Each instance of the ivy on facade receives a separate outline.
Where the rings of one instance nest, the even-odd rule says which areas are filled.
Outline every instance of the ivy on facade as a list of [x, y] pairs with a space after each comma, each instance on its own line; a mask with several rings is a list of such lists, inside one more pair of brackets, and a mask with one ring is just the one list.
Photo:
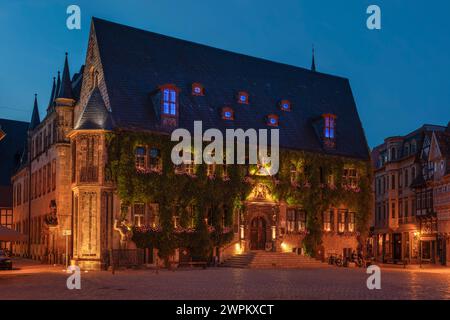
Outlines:
[[[176, 174], [170, 155], [175, 142], [171, 142], [168, 136], [140, 132], [121, 131], [108, 134], [108, 173], [116, 184], [119, 197], [125, 207], [137, 202], [152, 203], [159, 203], [159, 228], [134, 228], [133, 240], [138, 247], [157, 248], [161, 258], [167, 260], [178, 247], [188, 248], [192, 256], [206, 260], [213, 246], [222, 246], [232, 241], [233, 212], [238, 209], [245, 210], [242, 204], [249, 195], [255, 182], [264, 183], [269, 189], [274, 200], [285, 201], [289, 205], [302, 207], [307, 213], [307, 234], [303, 243], [307, 253], [313, 255], [321, 243], [322, 235], [322, 214], [327, 208], [343, 205], [356, 213], [356, 228], [362, 242], [367, 235], [370, 212], [371, 190], [370, 185], [371, 177], [370, 162], [328, 155], [298, 151], [280, 150], [280, 170], [276, 176], [246, 175], [257, 172], [256, 166], [228, 165], [226, 179], [224, 179], [224, 165], [216, 165], [214, 179], [207, 175], [206, 164], [196, 165], [194, 177], [184, 174]], [[143, 173], [135, 169], [135, 149], [139, 146], [149, 146], [160, 150], [162, 165], [162, 171]], [[356, 187], [349, 188], [343, 178], [344, 168], [351, 167], [357, 170], [359, 174]], [[195, 207], [194, 226], [189, 226], [187, 207]], [[179, 228], [174, 228], [174, 216], [179, 217]], [[208, 209], [210, 213], [209, 226], [206, 220]], [[333, 181], [332, 186], [327, 179]]]

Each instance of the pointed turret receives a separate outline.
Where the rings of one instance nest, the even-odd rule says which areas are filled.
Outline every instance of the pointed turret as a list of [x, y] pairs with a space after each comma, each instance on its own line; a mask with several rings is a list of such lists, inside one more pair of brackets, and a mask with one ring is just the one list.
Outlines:
[[57, 80], [56, 87], [53, 99], [53, 101], [57, 98], [61, 85], [60, 71], [58, 70]]
[[61, 81], [61, 85], [58, 93], [57, 98], [72, 99], [73, 99], [72, 88], [71, 80], [68, 62], [68, 55], [66, 52], [64, 67]]
[[315, 49], [313, 45], [312, 52], [312, 58], [311, 71], [316, 72], [315, 54]]
[[29, 126], [29, 130], [31, 131], [35, 129], [40, 123], [40, 118], [39, 114], [37, 98], [37, 94], [35, 94], [34, 104], [32, 116]]
[[51, 93], [49, 103], [47, 108], [47, 112], [50, 112], [52, 110], [54, 102], [55, 97], [56, 85], [56, 79], [57, 78], [53, 77], [53, 81]]

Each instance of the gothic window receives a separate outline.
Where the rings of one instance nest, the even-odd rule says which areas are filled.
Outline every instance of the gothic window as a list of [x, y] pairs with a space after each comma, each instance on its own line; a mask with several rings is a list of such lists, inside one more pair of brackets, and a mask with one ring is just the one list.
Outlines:
[[82, 156], [80, 163], [80, 182], [97, 182], [98, 180], [98, 145], [96, 136], [88, 136], [81, 138], [80, 147]]

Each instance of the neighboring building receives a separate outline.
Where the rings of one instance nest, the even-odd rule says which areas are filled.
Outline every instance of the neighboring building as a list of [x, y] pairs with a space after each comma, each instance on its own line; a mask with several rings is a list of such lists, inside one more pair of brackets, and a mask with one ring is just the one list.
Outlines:
[[[370, 194], [371, 176], [369, 151], [348, 80], [316, 72], [314, 61], [312, 71], [230, 52], [93, 18], [84, 69], [71, 79], [66, 58], [63, 76], [52, 94], [46, 118], [41, 123], [36, 101], [28, 137], [28, 158], [13, 179], [15, 186], [31, 181], [27, 199], [13, 209], [16, 229], [28, 231], [31, 242], [14, 247], [15, 253], [49, 261], [63, 262], [65, 241], [69, 239], [69, 255], [85, 269], [109, 265], [112, 250], [136, 248], [129, 238], [129, 231], [134, 227], [135, 235], [162, 237], [163, 241], [144, 241], [146, 248], [159, 248], [161, 254], [171, 241], [184, 250], [176, 250], [174, 260], [181, 261], [198, 249], [190, 244], [204, 245], [204, 241], [192, 241], [192, 235], [199, 236], [204, 223], [221, 256], [251, 250], [298, 251], [302, 248], [314, 248], [314, 253], [323, 258], [332, 253], [342, 254], [357, 249], [361, 242], [358, 235], [366, 229], [370, 212]], [[175, 128], [185, 128], [192, 133], [194, 120], [203, 121], [203, 129], [280, 129], [281, 166], [279, 175], [270, 177], [265, 166], [195, 165], [187, 163], [175, 167], [170, 160], [169, 135]], [[156, 251], [150, 249], [148, 262]], [[183, 234], [185, 242], [176, 242]]]
[[417, 199], [417, 216], [419, 219], [421, 242], [422, 260], [446, 265], [450, 265], [450, 176], [450, 121], [446, 131], [435, 131], [430, 138], [424, 144], [422, 151], [422, 172], [423, 178], [416, 181]]
[[374, 220], [374, 254], [378, 261], [390, 263], [415, 263], [436, 262], [437, 242], [436, 244], [437, 225], [436, 212], [433, 206], [433, 184], [425, 182], [431, 179], [427, 174], [428, 157], [433, 136], [445, 134], [446, 126], [425, 125], [407, 135], [387, 138], [383, 144], [374, 148], [372, 152], [372, 159], [374, 167], [374, 189], [375, 193]]
[[[16, 195], [17, 190], [12, 187], [11, 178], [20, 161], [23, 151], [28, 123], [17, 121], [4, 119], [0, 119], [0, 225], [10, 228], [12, 228], [13, 218], [13, 203], [16, 199], [12, 194]], [[0, 242], [0, 248], [11, 249], [11, 243]]]
[[46, 116], [41, 122], [40, 118], [37, 97], [35, 96], [31, 121], [28, 128], [26, 152], [22, 155], [22, 161], [12, 180], [18, 195], [14, 205], [14, 229], [27, 235], [29, 240], [14, 246], [14, 254], [46, 261], [50, 263], [63, 262], [66, 248], [64, 234], [65, 230], [71, 230], [72, 217], [71, 194], [71, 159], [70, 141], [67, 136], [68, 132], [73, 128], [73, 104], [79, 95], [83, 69], [71, 79], [69, 69], [68, 60], [66, 55], [62, 77], [54, 78], [50, 101], [46, 108]]

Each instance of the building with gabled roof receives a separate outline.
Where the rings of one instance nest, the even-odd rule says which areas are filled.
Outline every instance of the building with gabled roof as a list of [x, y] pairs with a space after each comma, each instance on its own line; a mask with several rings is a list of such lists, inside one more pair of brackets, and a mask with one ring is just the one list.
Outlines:
[[[213, 255], [223, 258], [232, 253], [254, 250], [303, 252], [313, 227], [320, 240], [314, 240], [314, 253], [323, 258], [333, 253], [342, 254], [355, 250], [360, 246], [358, 226], [365, 228], [364, 218], [371, 213], [369, 209], [358, 212], [368, 201], [355, 200], [353, 206], [336, 196], [325, 211], [308, 213], [298, 196], [291, 196], [295, 200], [279, 199], [270, 194], [268, 183], [288, 183], [292, 195], [300, 190], [319, 188], [357, 198], [358, 193], [365, 192], [363, 181], [370, 180], [370, 159], [369, 150], [348, 79], [318, 72], [313, 58], [311, 70], [231, 52], [99, 19], [92, 18], [85, 64], [77, 75], [71, 78], [66, 54], [62, 76], [53, 81], [47, 116], [30, 131], [28, 166], [31, 179], [32, 203], [27, 224], [34, 245], [27, 249], [30, 255], [53, 261], [61, 261], [65, 234], [70, 238], [70, 256], [84, 268], [106, 267], [114, 257], [114, 250], [143, 247], [130, 239], [132, 228], [135, 234], [153, 232], [158, 235], [172, 228], [179, 233], [202, 229], [198, 226], [206, 222], [210, 233], [220, 238], [226, 233], [228, 241], [215, 241]], [[185, 164], [173, 167], [168, 158], [168, 136], [179, 127], [193, 133], [194, 121], [201, 121], [204, 130], [216, 128], [223, 132], [229, 129], [279, 129], [281, 149], [294, 151], [300, 158], [291, 164], [282, 164], [284, 172], [264, 183], [246, 166], [246, 178], [238, 180], [221, 165], [208, 165], [205, 172], [208, 183], [216, 183], [231, 191], [200, 208], [202, 200], [188, 191], [189, 186], [201, 186], [202, 165]], [[193, 259], [195, 250], [186, 243], [184, 249], [178, 246], [172, 259], [179, 263]], [[237, 195], [230, 180], [244, 190], [251, 187], [252, 191], [239, 201], [241, 210], [234, 206]], [[162, 184], [153, 191], [136, 192], [135, 182], [141, 179], [149, 188], [155, 180]], [[180, 191], [159, 192], [169, 180], [174, 178], [173, 189], [190, 180]], [[330, 168], [318, 167], [317, 157], [334, 164]], [[164, 250], [147, 251], [146, 261], [153, 261], [154, 253]], [[308, 154], [312, 166], [304, 165], [303, 154]], [[43, 192], [42, 186], [49, 184], [49, 173], [51, 189]], [[239, 167], [237, 175], [245, 172]], [[123, 145], [121, 139], [130, 140]]]

